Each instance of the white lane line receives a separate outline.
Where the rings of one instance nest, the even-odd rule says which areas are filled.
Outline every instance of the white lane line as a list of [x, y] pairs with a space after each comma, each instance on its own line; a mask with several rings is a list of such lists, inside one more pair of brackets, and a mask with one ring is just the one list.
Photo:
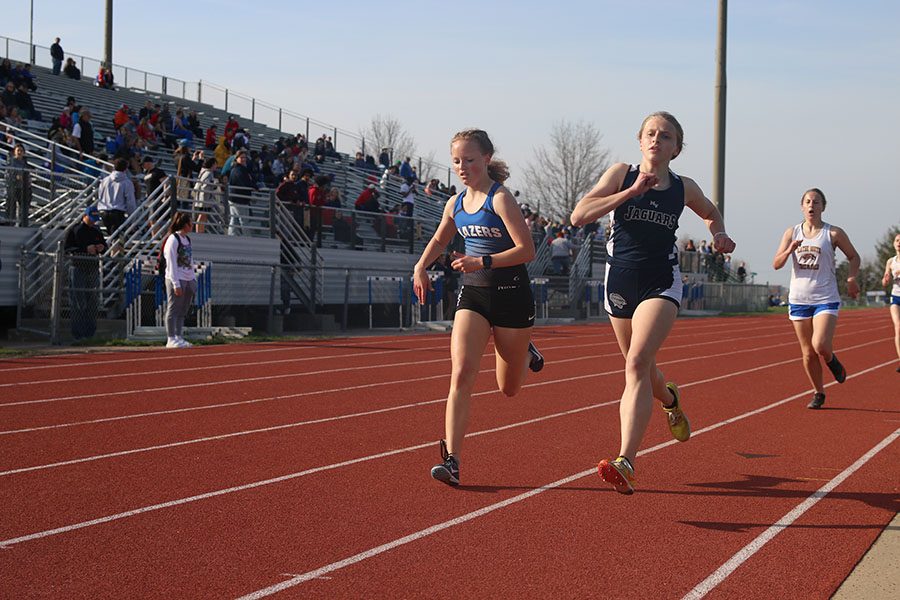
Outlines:
[[734, 555], [726, 562], [684, 596], [684, 600], [698, 600], [704, 597], [742, 565], [778, 534], [789, 527], [801, 516], [858, 470], [873, 457], [897, 439], [900, 435], [899, 428], [880, 442], [834, 478], [824, 485], [780, 519]]
[[[241, 368], [252, 366], [294, 363], [373, 356], [372, 350], [364, 352], [357, 352], [353, 354], [331, 354], [324, 356], [307, 356], [250, 362], [231, 363], [190, 367], [184, 370], [192, 372], [207, 370]], [[45, 385], [53, 383], [71, 383], [77, 381], [93, 381], [97, 379], [97, 375], [89, 375], [82, 377], [64, 377], [57, 379], [39, 379], [32, 381], [23, 381], [0, 383], [0, 388], [9, 387], [17, 388], [30, 385]], [[127, 377], [156, 375], [170, 373], [173, 369], [162, 369], [153, 371], [142, 370], [123, 373], [111, 373], [103, 376], [104, 380]], [[425, 346], [418, 348], [407, 348], [396, 350], [379, 350], [375, 356], [429, 350], [447, 350], [447, 343], [437, 346]], [[599, 338], [601, 334], [571, 336], [536, 339], [536, 341], [566, 341], [578, 338]], [[587, 344], [556, 346], [556, 348], [582, 348], [600, 344], [616, 344], [615, 340], [610, 341], [594, 342]], [[244, 354], [244, 352], [225, 353], [196, 355], [195, 359], [209, 356], [229, 356], [233, 354]], [[769, 326], [740, 330], [735, 332], [752, 331], [757, 332], [763, 329], [783, 329], [783, 327]], [[696, 333], [670, 336], [673, 338], [688, 337], [695, 338]], [[362, 367], [348, 367], [344, 370], [375, 368], [375, 366], [364, 366]], [[397, 365], [380, 365], [388, 368]], [[320, 346], [325, 349], [332, 346]], [[0, 374], [7, 372], [0, 369]], [[6, 404], [0, 404], [0, 406], [11, 406]]]
[[[65, 533], [154, 511], [286, 481], [315, 473], [332, 470], [343, 467], [434, 446], [434, 441], [348, 460], [338, 463], [313, 468], [277, 477], [147, 506], [120, 513], [0, 541], [0, 549], [22, 543]], [[693, 437], [781, 405], [809, 394], [807, 390], [787, 398], [691, 433]], [[551, 484], [517, 497], [527, 497], [561, 485], [592, 473], [596, 470], [590, 469]], [[556, 417], [542, 416], [520, 424], [506, 425], [488, 430], [467, 434], [466, 437], [474, 437], [508, 429], [526, 424], [541, 422]], [[567, 411], [569, 415], [617, 403], [619, 399], [585, 407], [581, 407]], [[677, 443], [674, 439], [638, 452], [639, 457]], [[863, 375], [894, 362], [891, 360], [848, 376], [848, 380]], [[554, 384], [557, 382], [546, 382], [542, 385]], [[490, 507], [486, 507], [487, 512], [494, 510]], [[837, 384], [833, 382], [824, 387]]]
[[[308, 581], [361, 562], [393, 549], [424, 538], [441, 531], [480, 517], [495, 511], [528, 499], [546, 491], [554, 489], [596, 473], [596, 466], [540, 487], [438, 524], [327, 565], [240, 597], [238, 600], [256, 600], [266, 597]], [[801, 397], [805, 397], [809, 392], [803, 392], [763, 407], [699, 430], [692, 433], [692, 438], [728, 424], [771, 409]], [[678, 443], [674, 439], [638, 452], [637, 456], [643, 456]], [[889, 361], [847, 377], [847, 379], [860, 376], [894, 362]], [[836, 381], [825, 386], [836, 385]]]
[[[366, 411], [260, 428], [185, 440], [163, 444], [96, 455], [45, 464], [0, 471], [0, 477], [4, 476], [77, 464], [194, 444], [250, 435], [369, 416], [430, 405], [446, 401], [443, 397], [437, 399]], [[687, 382], [680, 385], [682, 389], [745, 374], [794, 362], [796, 358], [767, 364], [692, 382]], [[623, 369], [609, 371], [523, 385], [526, 388], [557, 384], [581, 379], [599, 377], [622, 373]], [[704, 360], [710, 357], [706, 356], [690, 357], [659, 363], [660, 366], [697, 360]], [[758, 348], [716, 354], [717, 357], [756, 351]], [[498, 389], [472, 393], [473, 397], [500, 393]], [[877, 340], [845, 348], [849, 350], [886, 341]], [[554, 418], [572, 414], [572, 410], [558, 413], [546, 415], [546, 418]], [[508, 425], [514, 427], [535, 422], [534, 419]], [[608, 404], [593, 404], [585, 409], [594, 409]], [[446, 378], [445, 374], [421, 379]], [[487, 430], [492, 433], [500, 429]], [[794, 344], [790, 342], [782, 345]]]
[[[97, 398], [110, 398], [114, 396], [122, 396], [140, 394], [147, 394], [165, 391], [180, 390], [217, 385], [227, 385], [260, 381], [266, 381], [304, 376], [304, 373], [290, 373], [285, 374], [222, 380], [218, 381], [175, 385], [162, 387], [144, 388], [135, 390], [107, 391], [100, 393], [95, 393], [0, 403], [0, 409], [7, 407], [41, 404], [64, 401]], [[709, 345], [723, 345], [721, 339], [702, 342], [663, 347], [663, 351], [674, 350]], [[785, 336], [784, 332], [752, 336], [743, 336], [740, 341]], [[871, 329], [855, 331], [856, 334], [885, 329], [888, 325], [882, 325]], [[616, 343], [611, 341], [592, 344], [587, 344], [584, 346], [608, 345]], [[562, 347], [572, 349], [571, 345]], [[400, 363], [404, 366], [408, 366], [408, 363]], [[386, 367], [391, 365], [381, 365]]]
[[[339, 393], [364, 388], [421, 381], [440, 378], [439, 375], [414, 379], [392, 380], [354, 386], [335, 388], [237, 401], [131, 414], [80, 421], [23, 428], [12, 430], [0, 431], [0, 436], [64, 428], [82, 425], [104, 423], [131, 419], [229, 407], [335, 392]], [[619, 351], [608, 354], [579, 356], [571, 359], [557, 359], [552, 362], [558, 364], [583, 360], [591, 360], [621, 356]], [[724, 353], [718, 353], [714, 356], [721, 356], [762, 349], [767, 349], [797, 344], [793, 341]], [[669, 347], [664, 350], [673, 350], [713, 344], [717, 342], [704, 342], [700, 343]], [[701, 357], [692, 357], [658, 363], [662, 366], [700, 358], [708, 358], [709, 354]], [[885, 328], [885, 326], [853, 332], [853, 336]], [[774, 337], [779, 334], [770, 334], [761, 336], [745, 337], [744, 340]], [[62, 399], [46, 399], [42, 402], [63, 400]], [[484, 373], [491, 372], [495, 369], [484, 369]], [[837, 338], [850, 334], [838, 334]], [[489, 352], [482, 356], [492, 356]], [[845, 349], [851, 349], [859, 346], [852, 346]], [[562, 348], [571, 349], [570, 345]]]
[[[443, 397], [437, 399], [360, 412], [272, 426], [151, 446], [115, 452], [46, 464], [19, 468], [0, 472], [1, 476], [40, 470], [158, 450], [248, 435], [368, 416], [425, 406], [443, 402], [447, 399]], [[699, 381], [683, 383], [680, 387], [685, 388], [784, 364], [797, 359], [790, 360], [772, 363]], [[556, 384], [588, 378], [600, 377], [622, 373], [624, 369], [607, 371], [523, 385], [526, 388]], [[581, 409], [574, 409], [541, 417], [539, 420], [564, 416], [583, 410], [596, 408], [619, 402], [615, 400], [608, 403], [590, 405]], [[708, 359], [709, 355], [689, 357], [661, 363], [660, 366], [669, 364]], [[486, 431], [491, 432], [537, 422], [533, 419]], [[486, 395], [499, 394], [499, 390], [487, 390], [471, 394], [473, 397]], [[722, 356], [757, 351], [759, 348], [716, 354]], [[431, 379], [449, 377], [445, 374], [420, 379]], [[308, 392], [291, 395], [298, 396], [324, 392]], [[867, 345], [884, 341], [879, 340], [860, 345]], [[579, 359], [568, 359], [556, 363], [573, 361]], [[407, 379], [402, 382], [417, 381]]]

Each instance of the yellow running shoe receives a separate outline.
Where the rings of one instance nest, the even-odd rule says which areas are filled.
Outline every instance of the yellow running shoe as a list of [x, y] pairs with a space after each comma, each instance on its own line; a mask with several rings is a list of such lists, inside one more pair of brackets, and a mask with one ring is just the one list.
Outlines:
[[612, 484], [617, 492], [626, 495], [630, 495], [634, 493], [634, 489], [633, 484], [635, 480], [634, 471], [632, 466], [629, 460], [622, 456], [610, 461], [605, 459], [600, 461], [598, 465], [598, 472], [601, 478], [608, 483]]
[[667, 382], [666, 387], [674, 398], [674, 403], [668, 407], [661, 403], [662, 407], [666, 414], [669, 428], [674, 438], [681, 442], [687, 441], [691, 435], [691, 431], [689, 422], [686, 416], [680, 407], [680, 394], [677, 385], [673, 382]]

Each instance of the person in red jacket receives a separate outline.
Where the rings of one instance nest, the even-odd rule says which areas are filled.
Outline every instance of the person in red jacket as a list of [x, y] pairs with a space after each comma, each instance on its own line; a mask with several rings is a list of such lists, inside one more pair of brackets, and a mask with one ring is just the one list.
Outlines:
[[211, 149], [215, 149], [217, 142], [217, 124], [212, 124], [207, 130], [205, 134], [205, 144], [206, 148]]

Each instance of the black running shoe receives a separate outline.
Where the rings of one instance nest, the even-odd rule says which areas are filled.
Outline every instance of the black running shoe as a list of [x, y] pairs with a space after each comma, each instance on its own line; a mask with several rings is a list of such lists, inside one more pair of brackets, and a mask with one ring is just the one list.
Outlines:
[[431, 470], [431, 476], [437, 480], [452, 486], [459, 486], [459, 467], [457, 458], [447, 452], [446, 442], [442, 439], [440, 442], [440, 450], [443, 462], [434, 466]]
[[825, 393], [815, 393], [813, 398], [807, 406], [807, 408], [812, 409], [820, 409], [824, 405], [825, 401]]
[[829, 369], [838, 383], [843, 383], [846, 379], [847, 374], [844, 367], [837, 358], [835, 353], [832, 358], [826, 365]]
[[539, 372], [544, 366], [544, 358], [533, 343], [529, 341], [528, 351], [530, 355], [529, 369], [534, 372]]

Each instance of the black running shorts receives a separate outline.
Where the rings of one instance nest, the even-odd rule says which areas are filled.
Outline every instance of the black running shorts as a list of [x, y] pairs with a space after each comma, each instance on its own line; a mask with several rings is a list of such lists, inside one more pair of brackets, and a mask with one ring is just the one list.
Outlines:
[[677, 265], [667, 265], [656, 268], [634, 269], [607, 265], [605, 277], [605, 311], [613, 317], [631, 319], [636, 308], [642, 301], [653, 298], [662, 298], [670, 301], [680, 308], [683, 287], [680, 270]]
[[507, 284], [488, 287], [464, 285], [460, 289], [457, 301], [457, 311], [465, 309], [473, 311], [483, 316], [492, 326], [512, 328], [528, 328], [534, 326], [535, 310], [533, 295], [529, 284]]

